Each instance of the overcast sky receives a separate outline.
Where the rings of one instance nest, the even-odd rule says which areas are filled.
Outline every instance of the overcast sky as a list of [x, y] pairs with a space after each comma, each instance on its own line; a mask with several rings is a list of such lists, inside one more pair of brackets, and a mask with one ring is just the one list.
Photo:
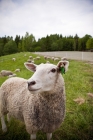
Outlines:
[[86, 35], [87, 34], [91, 35], [93, 38], [93, 0], [0, 0], [0, 37], [9, 36], [13, 36], [14, 39], [16, 35], [25, 36], [25, 32], [29, 32], [29, 34], [33, 34], [36, 40], [39, 38], [46, 37], [47, 35], [54, 34], [62, 34], [63, 36], [67, 36], [72, 35], [73, 37], [76, 33], [80, 37], [82, 37]]

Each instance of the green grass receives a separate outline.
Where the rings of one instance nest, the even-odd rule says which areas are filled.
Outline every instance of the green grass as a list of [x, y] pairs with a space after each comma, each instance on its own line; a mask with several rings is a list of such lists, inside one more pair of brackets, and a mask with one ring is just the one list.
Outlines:
[[[58, 129], [53, 133], [53, 137], [52, 140], [93, 140], [93, 98], [88, 97], [87, 93], [93, 93], [93, 65], [87, 62], [70, 60], [70, 64], [69, 69], [67, 73], [63, 75], [65, 81], [66, 93], [66, 116], [64, 121], [61, 125], [59, 129]], [[34, 57], [34, 59], [37, 55], [29, 53], [31, 52], [26, 52], [24, 53], [19, 53], [0, 57], [0, 71], [4, 69], [13, 71], [14, 72], [16, 68], [20, 68], [21, 70], [21, 72], [17, 73], [16, 72], [17, 76], [22, 77], [27, 79], [30, 78], [33, 73], [29, 71], [25, 68], [24, 64], [27, 60], [30, 55]], [[15, 119], [12, 119], [9, 125], [7, 122], [8, 130], [8, 132], [7, 133], [3, 133], [1, 129], [1, 123], [0, 126], [0, 140], [29, 140], [30, 138], [29, 134], [27, 133], [25, 129], [25, 125], [21, 122]], [[41, 132], [38, 132], [37, 136], [37, 140], [46, 140], [46, 136], [45, 133]], [[80, 105], [72, 100], [76, 99], [77, 98], [82, 98], [86, 101]], [[40, 60], [35, 60], [36, 65], [37, 64], [43, 63], [47, 62], [45, 61], [43, 56], [42, 55]], [[0, 77], [0, 85], [8, 78], [6, 77]], [[14, 62], [13, 63], [12, 59], [14, 56], [17, 60]], [[57, 64], [57, 62], [54, 63], [51, 59], [51, 63]], [[27, 54], [26, 58], [25, 56], [24, 58], [24, 54]]]

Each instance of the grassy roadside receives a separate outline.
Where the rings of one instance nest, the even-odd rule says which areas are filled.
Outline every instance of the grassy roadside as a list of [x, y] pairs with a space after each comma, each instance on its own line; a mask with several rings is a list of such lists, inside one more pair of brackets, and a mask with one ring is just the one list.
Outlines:
[[[88, 93], [93, 93], [93, 65], [92, 65], [87, 62], [78, 61], [70, 60], [70, 64], [68, 72], [64, 75], [63, 76], [65, 81], [66, 91], [66, 115], [65, 119], [60, 128], [56, 130], [53, 134], [53, 136], [52, 140], [88, 140], [93, 139], [93, 97], [88, 96]], [[27, 80], [33, 73], [27, 70], [24, 66], [24, 61], [25, 63], [30, 55], [34, 57], [34, 59], [37, 55], [27, 52], [25, 53], [19, 53], [6, 56], [0, 57], [0, 71], [3, 69], [10, 70], [14, 72], [16, 70], [14, 69], [20, 68], [21, 70], [21, 72], [17, 73], [16, 72], [17, 76], [26, 78]], [[23, 123], [18, 121], [19, 120], [12, 119], [9, 125], [7, 122], [8, 127], [8, 131], [7, 133], [3, 133], [1, 129], [1, 124], [0, 127], [0, 140], [29, 140], [29, 138], [30, 138], [25, 129], [25, 127]], [[37, 136], [37, 140], [42, 140], [46, 139], [46, 135], [44, 133], [40, 132], [38, 132]], [[44, 62], [44, 63], [47, 61], [45, 61], [43, 56], [42, 55], [40, 60], [35, 60], [35, 63], [38, 64]], [[0, 77], [0, 85], [4, 82], [7, 77]], [[15, 62], [11, 61], [13, 57], [17, 58]], [[48, 60], [52, 63], [57, 64], [57, 62], [54, 63], [52, 60]], [[26, 56], [23, 55], [26, 54]], [[78, 102], [77, 100], [78, 98]]]

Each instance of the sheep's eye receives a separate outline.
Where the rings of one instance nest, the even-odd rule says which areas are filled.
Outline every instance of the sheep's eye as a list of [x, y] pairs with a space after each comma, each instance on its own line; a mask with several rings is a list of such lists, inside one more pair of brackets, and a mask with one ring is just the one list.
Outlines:
[[56, 69], [54, 68], [50, 71], [54, 73], [56, 72]]

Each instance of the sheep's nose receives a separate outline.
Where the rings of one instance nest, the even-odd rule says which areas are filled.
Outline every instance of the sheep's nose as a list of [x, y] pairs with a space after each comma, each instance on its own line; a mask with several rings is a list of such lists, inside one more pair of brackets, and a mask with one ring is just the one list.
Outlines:
[[28, 82], [28, 86], [31, 86], [36, 84], [36, 82], [34, 81], [30, 81], [32, 82]]

